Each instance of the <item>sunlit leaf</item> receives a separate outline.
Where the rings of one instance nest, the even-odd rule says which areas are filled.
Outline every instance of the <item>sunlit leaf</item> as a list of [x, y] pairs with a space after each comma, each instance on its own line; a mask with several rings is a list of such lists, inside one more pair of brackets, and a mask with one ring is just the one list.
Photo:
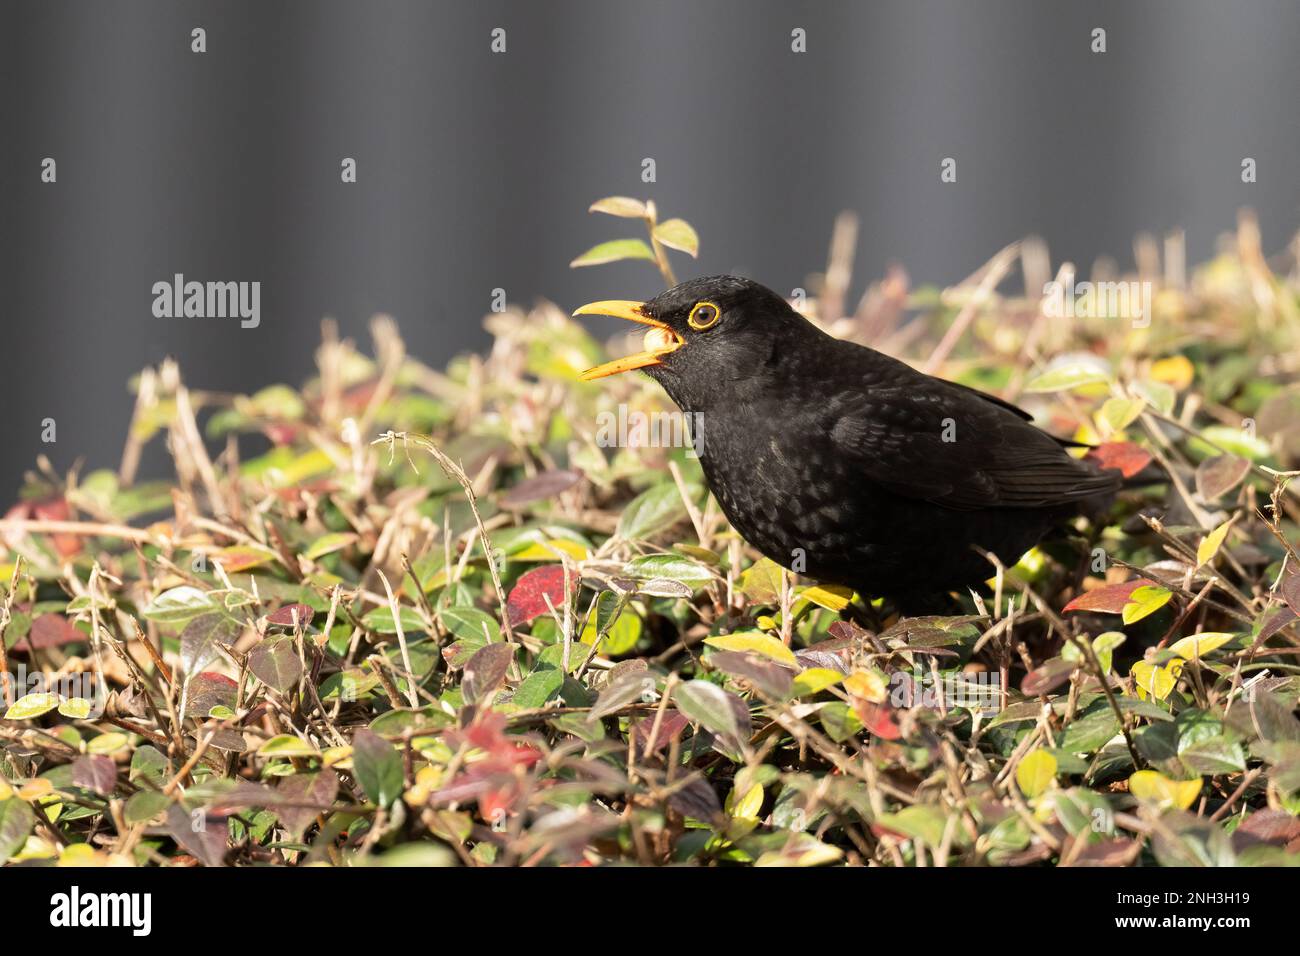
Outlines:
[[1175, 807], [1179, 809], [1187, 809], [1194, 803], [1200, 792], [1202, 785], [1200, 780], [1179, 781], [1171, 779], [1154, 770], [1139, 770], [1129, 777], [1129, 790], [1137, 799], [1163, 807]]
[[1231, 520], [1224, 522], [1203, 537], [1197, 548], [1197, 567], [1203, 566], [1212, 561], [1221, 547], [1232, 524]]
[[647, 208], [642, 200], [621, 196], [612, 196], [597, 200], [589, 207], [589, 212], [597, 212], [624, 218], [645, 218], [647, 214]]
[[1033, 799], [1045, 792], [1055, 779], [1058, 764], [1056, 758], [1040, 747], [1024, 756], [1016, 768], [1016, 781], [1021, 791], [1026, 797]]
[[1171, 651], [1186, 660], [1201, 659], [1241, 636], [1235, 633], [1205, 632], [1182, 638], [1169, 647]]
[[617, 261], [631, 259], [654, 260], [653, 252], [645, 241], [638, 239], [621, 239], [600, 243], [576, 258], [570, 263], [571, 267], [592, 266]]
[[1121, 612], [1122, 619], [1125, 624], [1131, 624], [1148, 616], [1167, 604], [1172, 597], [1172, 592], [1167, 588], [1160, 586], [1142, 586], [1133, 591], [1128, 602], [1124, 606]]
[[797, 666], [797, 660], [793, 652], [779, 640], [761, 632], [754, 630], [710, 637], [705, 639], [705, 644], [724, 650], [754, 652], [790, 666]]
[[684, 220], [679, 218], [673, 218], [657, 224], [654, 229], [654, 238], [663, 245], [689, 254], [694, 257], [698, 256], [699, 238], [694, 228]]

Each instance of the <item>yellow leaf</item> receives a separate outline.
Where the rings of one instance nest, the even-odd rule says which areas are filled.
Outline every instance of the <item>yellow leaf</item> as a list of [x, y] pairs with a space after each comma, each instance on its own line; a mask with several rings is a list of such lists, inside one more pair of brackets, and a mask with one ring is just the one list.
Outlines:
[[1121, 611], [1121, 616], [1124, 624], [1131, 624], [1146, 617], [1162, 607], [1172, 598], [1172, 592], [1168, 589], [1160, 586], [1149, 585], [1136, 588], [1130, 596], [1129, 602], [1125, 604]]
[[1178, 781], [1171, 779], [1156, 771], [1150, 770], [1140, 770], [1129, 777], [1129, 789], [1131, 794], [1140, 800], [1162, 807], [1172, 806], [1181, 809], [1188, 809], [1199, 795], [1202, 785], [1201, 780]]
[[32, 778], [21, 783], [17, 790], [17, 796], [27, 802], [33, 802], [52, 794], [54, 790], [53, 783], [45, 778]]
[[740, 580], [741, 590], [752, 602], [759, 604], [773, 605], [779, 600], [784, 572], [783, 568], [764, 556], [742, 573]]
[[887, 699], [888, 693], [886, 681], [881, 675], [873, 671], [860, 669], [854, 671], [843, 680], [844, 689], [854, 696], [875, 703], [882, 703]]
[[1112, 397], [1105, 402], [1097, 415], [1098, 424], [1105, 427], [1108, 434], [1121, 432], [1139, 416], [1146, 404], [1140, 399]]
[[1202, 539], [1197, 549], [1197, 567], [1200, 567], [1212, 561], [1222, 545], [1232, 522], [1231, 518], [1214, 529]]
[[590, 556], [589, 551], [579, 543], [564, 539], [551, 539], [544, 543], [535, 543], [516, 553], [508, 555], [508, 561], [554, 561], [558, 559], [557, 551], [562, 552], [577, 560], [587, 560]]
[[1180, 354], [1153, 362], [1149, 376], [1156, 381], [1165, 383], [1180, 391], [1190, 386], [1194, 378], [1195, 371], [1192, 362]]
[[1173, 644], [1169, 649], [1180, 657], [1189, 660], [1203, 658], [1215, 650], [1236, 639], [1239, 635], [1232, 633], [1206, 632], [1183, 638]]
[[823, 608], [838, 612], [847, 607], [851, 600], [853, 593], [852, 589], [838, 585], [818, 585], [805, 588], [800, 592], [799, 596]]
[[269, 739], [258, 749], [258, 755], [266, 757], [305, 757], [320, 756], [319, 751], [308, 742], [294, 735], [282, 734]]
[[94, 847], [87, 843], [74, 843], [65, 847], [59, 855], [57, 865], [61, 867], [82, 867], [105, 866], [108, 861], [106, 856], [95, 851]]
[[834, 669], [813, 667], [798, 673], [793, 680], [793, 685], [796, 696], [809, 696], [817, 693], [841, 681], [844, 676]]
[[589, 212], [598, 212], [614, 216], [626, 218], [646, 218], [647, 210], [643, 201], [634, 198], [621, 196], [612, 196], [599, 199], [589, 207]]
[[352, 747], [348, 745], [327, 748], [322, 754], [322, 765], [326, 767], [343, 769], [348, 770], [352, 769]]
[[126, 747], [130, 741], [126, 734], [119, 732], [107, 732], [99, 735], [89, 740], [86, 746], [88, 753], [98, 755], [110, 755]]
[[726, 651], [747, 651], [757, 653], [787, 665], [797, 666], [797, 660], [793, 652], [779, 640], [758, 631], [746, 631], [734, 634], [716, 636], [704, 639], [706, 644]]
[[1021, 791], [1026, 797], [1033, 799], [1047, 790], [1054, 780], [1057, 772], [1057, 760], [1052, 754], [1042, 749], [1036, 749], [1022, 759], [1016, 769], [1016, 781]]
[[764, 801], [764, 793], [762, 785], [756, 783], [742, 796], [733, 788], [728, 797], [726, 810], [733, 818], [756, 819]]
[[1166, 699], [1176, 684], [1183, 666], [1183, 660], [1174, 660], [1164, 667], [1159, 667], [1144, 660], [1135, 662], [1129, 672], [1134, 676], [1139, 698], [1144, 699], [1150, 696], [1158, 700]]

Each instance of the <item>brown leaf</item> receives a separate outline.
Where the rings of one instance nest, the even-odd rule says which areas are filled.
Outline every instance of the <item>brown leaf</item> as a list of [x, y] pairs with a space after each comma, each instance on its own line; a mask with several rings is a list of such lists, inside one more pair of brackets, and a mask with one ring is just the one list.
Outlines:
[[575, 469], [546, 471], [518, 483], [502, 494], [499, 501], [503, 508], [518, 508], [537, 501], [555, 497], [577, 484], [583, 477], [583, 472]]
[[80, 755], [72, 763], [72, 777], [74, 785], [88, 789], [106, 798], [113, 793], [117, 779], [116, 765], [110, 757], [102, 755]]
[[1198, 494], [1206, 502], [1213, 501], [1234, 488], [1246, 477], [1250, 470], [1250, 461], [1237, 456], [1224, 454], [1211, 457], [1201, 462], [1196, 471], [1196, 482]]
[[475, 652], [466, 663], [461, 687], [463, 698], [466, 703], [477, 704], [490, 696], [504, 679], [515, 652], [515, 645], [497, 642], [486, 645]]
[[304, 627], [311, 623], [315, 613], [314, 609], [304, 603], [286, 604], [266, 617], [266, 623], [270, 625], [293, 627], [295, 623], [294, 618], [296, 614], [298, 625]]
[[298, 840], [319, 814], [332, 804], [339, 790], [339, 778], [333, 770], [325, 769], [318, 773], [293, 775], [283, 779], [275, 790], [276, 800], [282, 800], [287, 804], [304, 804], [308, 806], [294, 806], [272, 805], [280, 822], [289, 833], [293, 840]]

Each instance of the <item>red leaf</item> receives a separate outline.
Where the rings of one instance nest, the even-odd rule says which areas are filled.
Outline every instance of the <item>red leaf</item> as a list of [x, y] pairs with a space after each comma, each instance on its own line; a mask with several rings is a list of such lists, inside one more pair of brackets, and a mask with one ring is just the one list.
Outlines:
[[657, 734], [654, 733], [655, 716], [648, 716], [635, 723], [632, 728], [635, 744], [638, 750], [646, 746], [646, 741], [651, 741], [649, 748], [651, 752], [660, 750], [689, 725], [689, 720], [679, 712], [673, 709], [667, 709], [663, 716]]
[[1086, 458], [1095, 461], [1102, 469], [1118, 469], [1125, 478], [1133, 477], [1151, 462], [1152, 455], [1139, 446], [1130, 442], [1113, 442], [1101, 444], [1087, 453]]
[[32, 648], [41, 649], [62, 646], [70, 643], [85, 642], [89, 640], [88, 636], [79, 630], [65, 617], [59, 614], [43, 614], [33, 620], [28, 635], [14, 644], [12, 651], [29, 652]]
[[265, 621], [269, 624], [290, 627], [294, 626], [294, 615], [296, 614], [298, 623], [303, 626], [310, 624], [314, 616], [314, 609], [307, 605], [298, 603], [285, 605], [267, 616]]
[[[550, 611], [546, 599], [549, 595], [552, 605], [558, 609], [565, 604], [565, 571], [562, 565], [548, 565], [528, 571], [520, 577], [508, 597], [507, 606], [511, 626], [521, 626]], [[579, 575], [570, 572], [570, 593], [576, 593], [579, 583]]]
[[860, 698], [854, 698], [853, 706], [855, 712], [867, 730], [874, 735], [885, 740], [896, 740], [902, 738], [902, 732], [893, 715], [893, 709], [886, 704], [876, 704]]
[[1120, 613], [1130, 600], [1132, 594], [1137, 588], [1145, 586], [1155, 586], [1156, 582], [1141, 577], [1118, 584], [1107, 584], [1084, 593], [1069, 602], [1063, 609], [1063, 613], [1074, 611], [1092, 611], [1108, 613]]
[[[60, 496], [33, 503], [31, 508], [34, 519], [48, 521], [67, 521], [72, 519], [71, 511], [66, 500]], [[76, 535], [55, 533], [49, 536], [52, 544], [59, 555], [66, 558], [78, 554], [82, 548], [81, 538]]]

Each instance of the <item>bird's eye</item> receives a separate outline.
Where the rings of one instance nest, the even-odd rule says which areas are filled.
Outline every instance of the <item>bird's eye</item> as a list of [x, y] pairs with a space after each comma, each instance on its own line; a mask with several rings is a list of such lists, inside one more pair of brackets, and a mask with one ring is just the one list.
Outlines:
[[719, 321], [721, 314], [720, 310], [716, 304], [706, 301], [697, 303], [693, 308], [688, 318], [688, 325], [697, 330], [704, 330], [710, 328]]

